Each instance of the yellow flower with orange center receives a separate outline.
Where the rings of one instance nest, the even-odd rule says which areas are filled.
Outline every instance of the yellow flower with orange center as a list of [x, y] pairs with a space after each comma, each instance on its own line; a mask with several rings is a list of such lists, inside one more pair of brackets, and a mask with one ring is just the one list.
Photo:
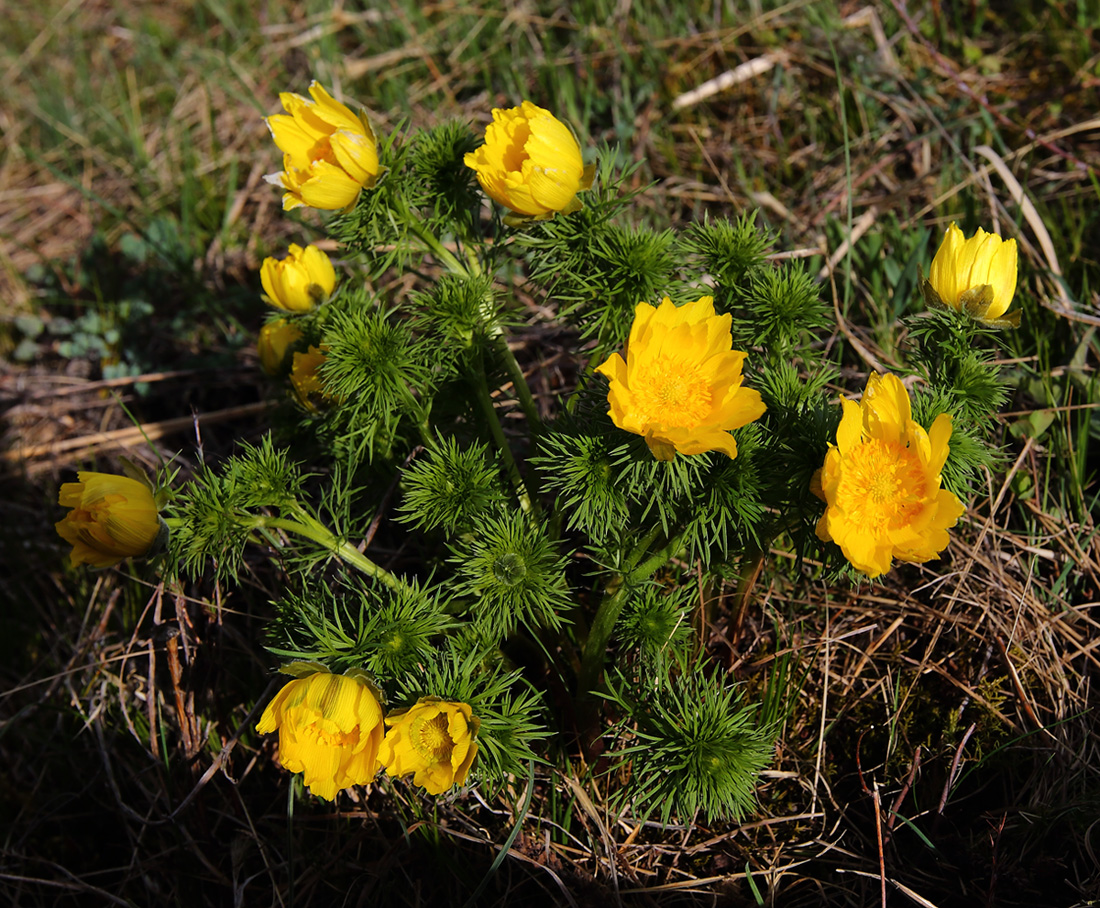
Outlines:
[[747, 354], [732, 349], [730, 314], [716, 315], [712, 297], [708, 296], [678, 308], [666, 296], [658, 307], [643, 302], [637, 305], [624, 359], [616, 352], [595, 370], [610, 379], [609, 414], [617, 427], [644, 436], [651, 451], [660, 460], [671, 461], [677, 452], [694, 455], [715, 449], [735, 458], [738, 445], [730, 432], [757, 419], [767, 410], [758, 391], [742, 387], [742, 366]]
[[406, 710], [395, 710], [385, 719], [388, 729], [378, 758], [390, 776], [398, 777], [413, 774], [413, 782], [435, 796], [465, 782], [478, 748], [475, 738], [481, 723], [468, 704], [422, 697], [415, 705]]
[[262, 368], [268, 375], [275, 375], [280, 372], [288, 350], [295, 343], [304, 336], [301, 329], [285, 319], [280, 318], [268, 322], [261, 328], [257, 345]]
[[113, 565], [128, 557], [144, 555], [150, 549], [160, 533], [158, 510], [151, 489], [144, 483], [126, 476], [86, 471], [80, 471], [76, 483], [64, 483], [59, 490], [59, 504], [72, 509], [64, 519], [55, 524], [55, 529], [64, 540], [72, 545], [71, 562], [73, 566], [83, 563], [102, 568]]
[[1019, 312], [1005, 316], [1016, 290], [1018, 271], [1018, 253], [1015, 239], [1004, 241], [999, 235], [987, 233], [980, 227], [974, 237], [966, 238], [957, 224], [951, 223], [931, 265], [928, 279], [924, 284], [925, 295], [932, 302], [966, 312], [981, 321], [996, 324], [1019, 324]]
[[871, 375], [860, 403], [843, 399], [843, 416], [837, 431], [836, 445], [830, 445], [820, 476], [820, 495], [826, 502], [826, 510], [816, 526], [817, 536], [823, 541], [834, 541], [854, 568], [874, 578], [890, 570], [892, 559], [920, 563], [936, 558], [949, 542], [948, 530], [966, 510], [955, 494], [941, 488], [941, 472], [948, 455], [953, 420], [949, 414], [938, 415], [928, 432], [911, 418], [910, 399], [904, 386], [895, 375]]
[[324, 210], [337, 210], [351, 208], [363, 188], [373, 188], [381, 171], [376, 138], [364, 113], [355, 114], [348, 107], [332, 98], [320, 83], [313, 81], [309, 89], [312, 101], [294, 93], [280, 93], [280, 100], [286, 113], [265, 118], [275, 143], [284, 154], [284, 171], [266, 176], [266, 180], [284, 188], [283, 207], [287, 210], [303, 205]]
[[318, 247], [311, 245], [303, 248], [296, 244], [290, 244], [286, 258], [280, 260], [273, 257], [266, 258], [262, 265], [260, 275], [267, 301], [276, 307], [291, 312], [307, 312], [326, 300], [332, 293], [336, 283], [336, 272], [329, 257]]
[[519, 107], [492, 110], [493, 122], [486, 128], [484, 145], [465, 155], [464, 163], [475, 171], [485, 194], [522, 217], [507, 219], [512, 223], [526, 219], [547, 219], [558, 213], [567, 214], [582, 208], [576, 193], [592, 188], [595, 166], [585, 167], [578, 142], [569, 128], [546, 110], [526, 100]]
[[287, 683], [268, 705], [256, 727], [261, 734], [279, 730], [279, 762], [290, 772], [303, 772], [305, 785], [317, 796], [333, 801], [337, 792], [354, 785], [367, 784], [374, 778], [378, 768], [378, 753], [384, 734], [382, 709], [371, 687], [358, 676], [318, 672]]

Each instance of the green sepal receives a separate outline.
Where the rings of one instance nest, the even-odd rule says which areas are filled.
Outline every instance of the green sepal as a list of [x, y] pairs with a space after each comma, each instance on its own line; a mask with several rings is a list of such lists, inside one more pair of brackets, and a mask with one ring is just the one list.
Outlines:
[[1006, 313], [996, 318], [978, 318], [977, 321], [986, 327], [996, 329], [1017, 329], [1020, 327], [1022, 310], [1017, 309], [1011, 312]]
[[921, 292], [927, 307], [931, 309], [949, 309], [953, 308], [944, 302], [929, 280], [922, 277], [920, 284]]
[[139, 482], [151, 491], [155, 493], [155, 489], [144, 469], [143, 469], [127, 457], [123, 456], [119, 458], [122, 468], [123, 474], [132, 479]]
[[295, 678], [300, 678], [317, 673], [330, 673], [329, 668], [321, 662], [309, 660], [296, 660], [280, 666], [278, 672], [289, 675]]
[[960, 308], [969, 315], [978, 320], [984, 320], [994, 300], [993, 289], [990, 284], [974, 286], [959, 294]]
[[170, 539], [170, 527], [163, 518], [158, 513], [158, 532], [149, 548], [143, 556], [147, 558], [157, 555], [165, 549]]
[[353, 667], [346, 670], [343, 674], [347, 677], [352, 678], [368, 687], [379, 703], [384, 703], [386, 699], [383, 691], [375, 682], [373, 678], [362, 668]]

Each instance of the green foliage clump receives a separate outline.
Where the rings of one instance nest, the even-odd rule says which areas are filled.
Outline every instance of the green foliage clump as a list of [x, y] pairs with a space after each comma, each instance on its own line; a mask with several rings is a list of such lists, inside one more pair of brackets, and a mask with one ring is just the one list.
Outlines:
[[272, 628], [268, 647], [272, 653], [284, 659], [321, 663], [335, 674], [359, 667], [379, 678], [390, 678], [413, 669], [417, 664], [432, 657], [436, 641], [455, 626], [435, 592], [421, 589], [415, 582], [396, 590], [377, 590], [360, 587], [334, 587], [311, 584], [301, 593], [288, 593], [278, 602], [279, 614]]
[[469, 611], [490, 637], [499, 639], [510, 634], [521, 624], [529, 630], [560, 627], [570, 603], [570, 594], [564, 572], [565, 562], [547, 535], [545, 526], [533, 523], [528, 516], [517, 512], [484, 519], [474, 533], [452, 545], [454, 554], [451, 560], [457, 567], [455, 595], [473, 597]]
[[682, 239], [682, 244], [686, 251], [698, 257], [703, 271], [712, 277], [719, 291], [718, 300], [724, 303], [728, 294], [723, 295], [721, 291], [735, 291], [748, 276], [756, 273], [764, 264], [766, 255], [776, 238], [771, 234], [760, 230], [755, 224], [757, 211], [743, 213], [734, 221], [723, 219], [712, 221], [707, 218], [689, 225]]
[[503, 499], [498, 472], [489, 462], [487, 447], [479, 444], [463, 445], [454, 437], [431, 446], [404, 474], [405, 490], [404, 500], [400, 508], [400, 519], [411, 527], [429, 529], [443, 528], [448, 533], [471, 533], [479, 518], [493, 510]]
[[643, 816], [656, 812], [666, 824], [672, 815], [740, 818], [754, 806], [756, 777], [773, 758], [774, 738], [771, 731], [756, 726], [756, 705], [742, 702], [738, 688], [708, 677], [704, 666], [699, 663], [668, 667], [652, 682], [627, 689], [625, 685], [612, 691], [612, 698], [627, 711], [636, 725], [632, 734], [637, 742], [617, 752], [622, 761], [630, 760], [636, 786], [635, 802]]

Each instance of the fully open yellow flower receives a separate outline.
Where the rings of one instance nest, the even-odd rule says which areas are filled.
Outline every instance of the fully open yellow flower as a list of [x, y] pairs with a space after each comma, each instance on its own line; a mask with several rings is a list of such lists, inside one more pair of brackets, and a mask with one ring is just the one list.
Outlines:
[[610, 379], [609, 414], [617, 427], [644, 436], [651, 451], [659, 460], [672, 460], [676, 452], [693, 455], [716, 449], [736, 458], [737, 444], [730, 432], [760, 417], [766, 409], [759, 392], [742, 387], [742, 367], [746, 354], [732, 349], [730, 314], [716, 316], [711, 296], [707, 296], [678, 308], [666, 296], [659, 306], [638, 303], [628, 342], [625, 360], [616, 352], [596, 370]]
[[546, 110], [524, 100], [519, 107], [492, 110], [493, 122], [486, 128], [484, 145], [464, 156], [465, 164], [474, 170], [483, 189], [491, 198], [525, 218], [546, 219], [557, 213], [568, 214], [583, 207], [576, 196], [579, 191], [591, 188], [595, 167], [584, 167], [579, 144], [570, 129]]
[[288, 210], [303, 205], [326, 210], [346, 209], [354, 203], [362, 189], [373, 187], [380, 173], [377, 142], [365, 114], [354, 114], [348, 107], [332, 98], [316, 80], [308, 88], [312, 101], [294, 93], [280, 93], [280, 99], [286, 113], [265, 118], [276, 144], [284, 154], [284, 171], [268, 175], [264, 179], [284, 188], [283, 207]]
[[394, 710], [385, 720], [388, 727], [379, 757], [388, 774], [397, 777], [414, 774], [413, 782], [436, 796], [465, 781], [478, 749], [475, 739], [480, 723], [468, 704], [422, 697], [414, 706], [406, 710]]
[[[1001, 321], [1013, 298], [1017, 283], [1017, 246], [1014, 238], [1004, 242], [998, 234], [988, 234], [981, 227], [973, 237], [966, 238], [957, 224], [951, 223], [931, 265], [926, 287], [934, 292], [934, 298], [946, 306], [965, 311], [983, 321]], [[1004, 320], [1018, 324], [1018, 312], [1015, 317]]]
[[256, 728], [261, 734], [279, 730], [279, 761], [287, 771], [304, 773], [304, 784], [317, 796], [333, 801], [337, 792], [350, 786], [369, 783], [378, 770], [378, 753], [384, 734], [382, 708], [368, 684], [359, 677], [318, 672], [287, 683], [266, 708]]
[[280, 318], [268, 322], [261, 328], [257, 346], [262, 368], [268, 375], [275, 375], [280, 372], [288, 350], [295, 343], [303, 337], [303, 332], [299, 327], [285, 319]]
[[307, 312], [327, 299], [335, 287], [336, 274], [330, 258], [318, 247], [311, 245], [303, 248], [295, 244], [290, 244], [286, 258], [281, 260], [271, 257], [265, 258], [260, 271], [261, 282], [268, 301], [277, 308], [293, 312]]
[[906, 562], [923, 562], [936, 558], [949, 543], [948, 531], [965, 511], [965, 506], [950, 492], [941, 488], [941, 471], [949, 453], [952, 419], [949, 414], [938, 415], [928, 432], [911, 418], [910, 401], [905, 387], [895, 375], [871, 375], [861, 402], [842, 400], [843, 416], [837, 431], [837, 445], [830, 445], [820, 476], [821, 495], [827, 507], [817, 526], [817, 536], [824, 541], [835, 541], [854, 568], [874, 578], [889, 571], [893, 557]]
[[145, 554], [155, 542], [160, 531], [157, 507], [151, 489], [142, 482], [125, 476], [95, 472], [80, 471], [76, 483], [64, 483], [59, 490], [59, 504], [73, 509], [55, 527], [60, 536], [72, 546], [71, 565], [86, 563], [95, 567], [108, 567], [126, 558]]

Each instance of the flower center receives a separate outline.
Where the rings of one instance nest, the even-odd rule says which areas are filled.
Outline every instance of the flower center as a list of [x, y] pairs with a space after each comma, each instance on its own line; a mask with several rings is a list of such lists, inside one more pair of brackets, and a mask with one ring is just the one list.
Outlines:
[[310, 150], [309, 155], [309, 159], [311, 163], [316, 163], [322, 161], [339, 166], [335, 154], [332, 149], [329, 136], [319, 140]]
[[421, 756], [432, 763], [449, 762], [453, 746], [453, 742], [448, 732], [448, 720], [446, 715], [439, 713], [430, 719], [416, 721], [410, 735], [414, 747]]
[[847, 513], [854, 524], [872, 532], [879, 532], [907, 525], [919, 514], [926, 504], [924, 471], [916, 454], [902, 444], [873, 439], [861, 444], [847, 455], [837, 491], [837, 505]]
[[355, 728], [348, 732], [342, 732], [337, 728], [327, 727], [333, 724], [323, 720], [300, 726], [300, 735], [316, 746], [338, 748], [355, 748], [359, 740], [359, 729]]
[[711, 410], [711, 393], [708, 383], [689, 365], [669, 357], [658, 358], [644, 371], [635, 372], [632, 376], [633, 391], [638, 412], [645, 420], [671, 426], [696, 426], [703, 422]]

